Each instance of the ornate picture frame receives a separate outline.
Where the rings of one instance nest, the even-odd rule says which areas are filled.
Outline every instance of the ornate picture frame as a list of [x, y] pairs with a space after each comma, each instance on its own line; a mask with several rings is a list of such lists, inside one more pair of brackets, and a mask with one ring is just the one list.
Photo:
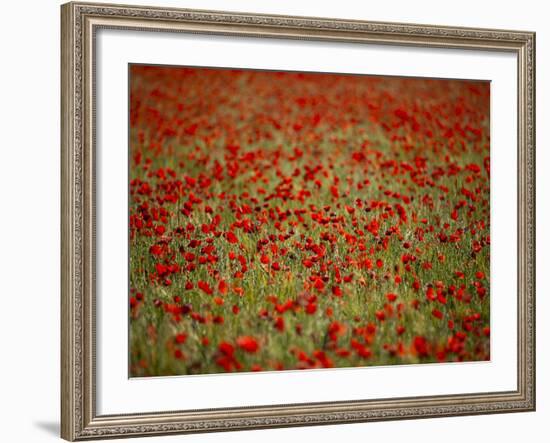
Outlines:
[[[62, 27], [62, 116], [61, 237], [62, 241], [61, 364], [61, 436], [69, 441], [114, 437], [123, 437], [344, 423], [529, 411], [535, 411], [535, 34], [531, 32], [446, 27], [440, 26], [368, 22], [334, 19], [278, 16], [238, 13], [114, 5], [73, 2], [61, 7]], [[517, 389], [512, 391], [351, 401], [291, 404], [144, 413], [127, 412], [119, 415], [96, 415], [96, 340], [95, 263], [96, 251], [95, 220], [96, 207], [95, 130], [95, 36], [98, 29], [194, 33], [198, 34], [363, 43], [430, 48], [469, 49], [514, 53], [517, 57], [518, 169], [518, 196]]]

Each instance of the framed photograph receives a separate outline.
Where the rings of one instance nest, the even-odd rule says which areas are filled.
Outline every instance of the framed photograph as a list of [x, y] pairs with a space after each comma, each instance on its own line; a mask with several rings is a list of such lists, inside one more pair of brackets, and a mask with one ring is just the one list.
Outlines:
[[62, 5], [62, 393], [62, 438], [73, 440], [527, 411], [535, 410], [535, 34], [527, 32], [82, 3]]

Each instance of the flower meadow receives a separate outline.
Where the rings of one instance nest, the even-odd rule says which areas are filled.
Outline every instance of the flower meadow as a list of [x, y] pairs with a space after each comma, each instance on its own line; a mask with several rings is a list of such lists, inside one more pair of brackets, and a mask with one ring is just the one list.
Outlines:
[[489, 86], [488, 82], [354, 75], [130, 65], [129, 254], [130, 377], [454, 362], [481, 361], [490, 359], [490, 155]]

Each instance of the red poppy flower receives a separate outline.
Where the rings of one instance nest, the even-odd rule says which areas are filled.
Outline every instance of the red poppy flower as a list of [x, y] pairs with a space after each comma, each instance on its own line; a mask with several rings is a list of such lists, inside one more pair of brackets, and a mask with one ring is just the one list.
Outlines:
[[284, 329], [284, 319], [281, 317], [277, 317], [275, 320], [274, 325], [277, 330], [282, 332]]
[[317, 309], [317, 305], [314, 303], [309, 303], [306, 307], [306, 313], [311, 315], [315, 313]]
[[219, 351], [223, 354], [227, 356], [232, 357], [234, 353], [234, 346], [227, 342], [221, 342], [218, 347]]
[[237, 338], [236, 342], [239, 347], [245, 351], [249, 353], [254, 353], [258, 351], [259, 347], [259, 345], [255, 338], [254, 338], [250, 336], [241, 336]]
[[175, 336], [175, 342], [179, 344], [181, 344], [185, 343], [186, 339], [187, 339], [187, 335], [183, 333], [180, 333]]
[[226, 295], [228, 291], [229, 287], [227, 283], [223, 280], [220, 280], [218, 287], [219, 292], [223, 295]]
[[229, 231], [230, 232], [226, 232], [225, 237], [229, 243], [230, 243], [234, 244], [238, 242], [238, 240], [236, 236], [233, 232]]
[[443, 314], [440, 310], [436, 309], [433, 309], [432, 311], [432, 315], [438, 319], [442, 319], [443, 318]]
[[200, 289], [206, 293], [206, 294], [211, 295], [213, 294], [213, 290], [208, 283], [202, 280], [199, 280], [197, 284]]

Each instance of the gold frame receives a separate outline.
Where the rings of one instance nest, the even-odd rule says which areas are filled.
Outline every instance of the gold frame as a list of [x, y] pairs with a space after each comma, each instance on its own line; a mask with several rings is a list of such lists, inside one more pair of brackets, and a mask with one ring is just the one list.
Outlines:
[[[102, 438], [281, 427], [510, 412], [535, 410], [535, 34], [531, 32], [479, 29], [266, 15], [84, 3], [69, 3], [61, 6], [62, 143], [61, 184], [62, 297], [61, 304], [61, 436], [69, 441]], [[503, 51], [517, 53], [518, 63], [518, 382], [516, 391], [375, 400], [350, 401], [218, 409], [98, 416], [95, 410], [95, 261], [94, 82], [94, 35], [98, 28], [200, 33], [209, 34], [350, 42]]]

